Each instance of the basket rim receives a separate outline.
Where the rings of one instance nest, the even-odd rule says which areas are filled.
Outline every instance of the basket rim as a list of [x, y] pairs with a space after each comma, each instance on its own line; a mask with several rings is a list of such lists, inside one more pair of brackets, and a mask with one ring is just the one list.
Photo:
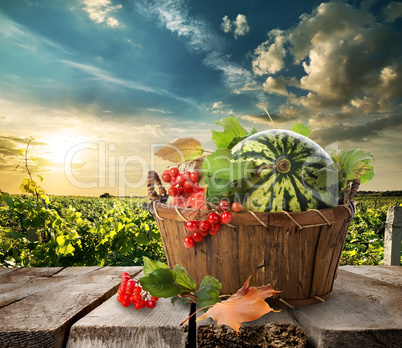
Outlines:
[[[330, 225], [339, 221], [346, 220], [350, 221], [354, 215], [354, 205], [350, 203], [346, 205], [341, 205], [331, 208], [319, 209], [321, 210], [311, 209], [306, 211], [290, 212], [283, 211], [279, 212], [268, 212], [256, 213], [249, 211], [237, 212], [232, 212], [232, 219], [231, 223], [226, 225], [233, 227], [237, 225], [244, 225], [270, 227], [297, 226], [299, 229], [319, 226]], [[197, 210], [200, 218], [205, 218], [210, 211], [206, 210], [201, 210], [164, 204], [159, 201], [153, 201], [152, 205], [154, 216], [157, 220], [174, 220], [178, 222], [184, 222], [197, 217]]]

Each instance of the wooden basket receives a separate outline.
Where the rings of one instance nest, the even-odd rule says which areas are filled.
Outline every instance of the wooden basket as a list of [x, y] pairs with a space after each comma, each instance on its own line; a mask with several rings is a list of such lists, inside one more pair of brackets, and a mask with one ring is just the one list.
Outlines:
[[301, 212], [257, 213], [250, 212], [232, 213], [233, 217], [230, 225], [223, 225], [215, 236], [206, 237], [189, 250], [185, 247], [183, 241], [185, 236], [189, 235], [185, 228], [185, 223], [195, 210], [166, 205], [151, 197], [149, 209], [153, 213], [160, 230], [168, 265], [172, 268], [177, 264], [186, 268], [187, 272], [199, 284], [206, 275], [210, 275], [218, 279], [222, 285], [221, 294], [231, 294], [237, 291], [251, 274], [250, 286], [257, 286], [271, 284], [272, 288], [282, 292], [267, 300], [274, 307], [294, 307], [310, 305], [323, 302], [332, 296], [333, 288], [349, 224], [354, 212], [354, 206], [350, 204], [328, 209]]

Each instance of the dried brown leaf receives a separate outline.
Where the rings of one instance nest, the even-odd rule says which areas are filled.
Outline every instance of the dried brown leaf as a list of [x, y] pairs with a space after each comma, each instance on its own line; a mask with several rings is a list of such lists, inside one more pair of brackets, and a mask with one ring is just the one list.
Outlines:
[[203, 320], [211, 317], [218, 325], [225, 324], [233, 328], [237, 334], [242, 322], [252, 321], [271, 311], [275, 311], [263, 300], [268, 297], [272, 296], [280, 291], [273, 290], [269, 284], [264, 286], [256, 287], [248, 287], [250, 276], [241, 289], [240, 289], [233, 295], [228, 298], [228, 300], [217, 303], [199, 318], [197, 320]]
[[186, 160], [199, 158], [203, 155], [204, 151], [201, 143], [197, 140], [193, 138], [181, 138], [173, 142], [168, 144], [164, 147], [159, 150], [154, 154], [164, 160], [170, 161], [174, 163], [180, 163]]

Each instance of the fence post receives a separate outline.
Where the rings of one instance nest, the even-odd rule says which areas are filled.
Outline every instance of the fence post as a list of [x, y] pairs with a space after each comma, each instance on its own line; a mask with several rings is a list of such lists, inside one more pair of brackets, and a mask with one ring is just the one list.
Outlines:
[[384, 235], [384, 265], [400, 265], [401, 248], [402, 226], [402, 206], [392, 206], [388, 208], [386, 223]]

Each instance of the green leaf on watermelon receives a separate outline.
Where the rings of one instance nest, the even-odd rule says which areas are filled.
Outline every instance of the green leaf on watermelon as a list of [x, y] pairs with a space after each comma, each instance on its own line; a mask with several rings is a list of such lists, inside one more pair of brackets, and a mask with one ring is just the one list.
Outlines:
[[292, 128], [291, 131], [295, 132], [296, 133], [300, 134], [304, 136], [309, 137], [312, 131], [310, 126], [299, 123], [295, 123]]
[[174, 272], [176, 276], [175, 282], [181, 287], [181, 293], [186, 292], [184, 293], [192, 292], [196, 290], [197, 285], [194, 279], [189, 276], [185, 268], [178, 265], [176, 265], [174, 269]]
[[144, 264], [143, 268], [143, 272], [145, 275], [149, 275], [150, 274], [157, 269], [162, 268], [169, 268], [166, 264], [157, 260], [152, 260], [145, 256], [143, 258]]
[[212, 139], [219, 150], [221, 148], [231, 149], [239, 142], [251, 135], [257, 132], [255, 128], [250, 132], [249, 132], [241, 125], [236, 117], [227, 117], [222, 119], [219, 121], [215, 121], [216, 123], [224, 128], [223, 132], [212, 130]]
[[141, 284], [143, 289], [147, 291], [153, 296], [161, 298], [161, 297], [166, 298], [177, 296], [181, 290], [180, 286], [175, 283], [175, 275], [174, 271], [168, 268], [158, 268], [148, 275], [140, 278], [139, 280]]
[[196, 296], [198, 300], [198, 304], [200, 308], [213, 305], [218, 302], [220, 302], [219, 293], [220, 295], [221, 285], [217, 279], [211, 276], [205, 276], [200, 285], [200, 288], [195, 292], [195, 296]]

